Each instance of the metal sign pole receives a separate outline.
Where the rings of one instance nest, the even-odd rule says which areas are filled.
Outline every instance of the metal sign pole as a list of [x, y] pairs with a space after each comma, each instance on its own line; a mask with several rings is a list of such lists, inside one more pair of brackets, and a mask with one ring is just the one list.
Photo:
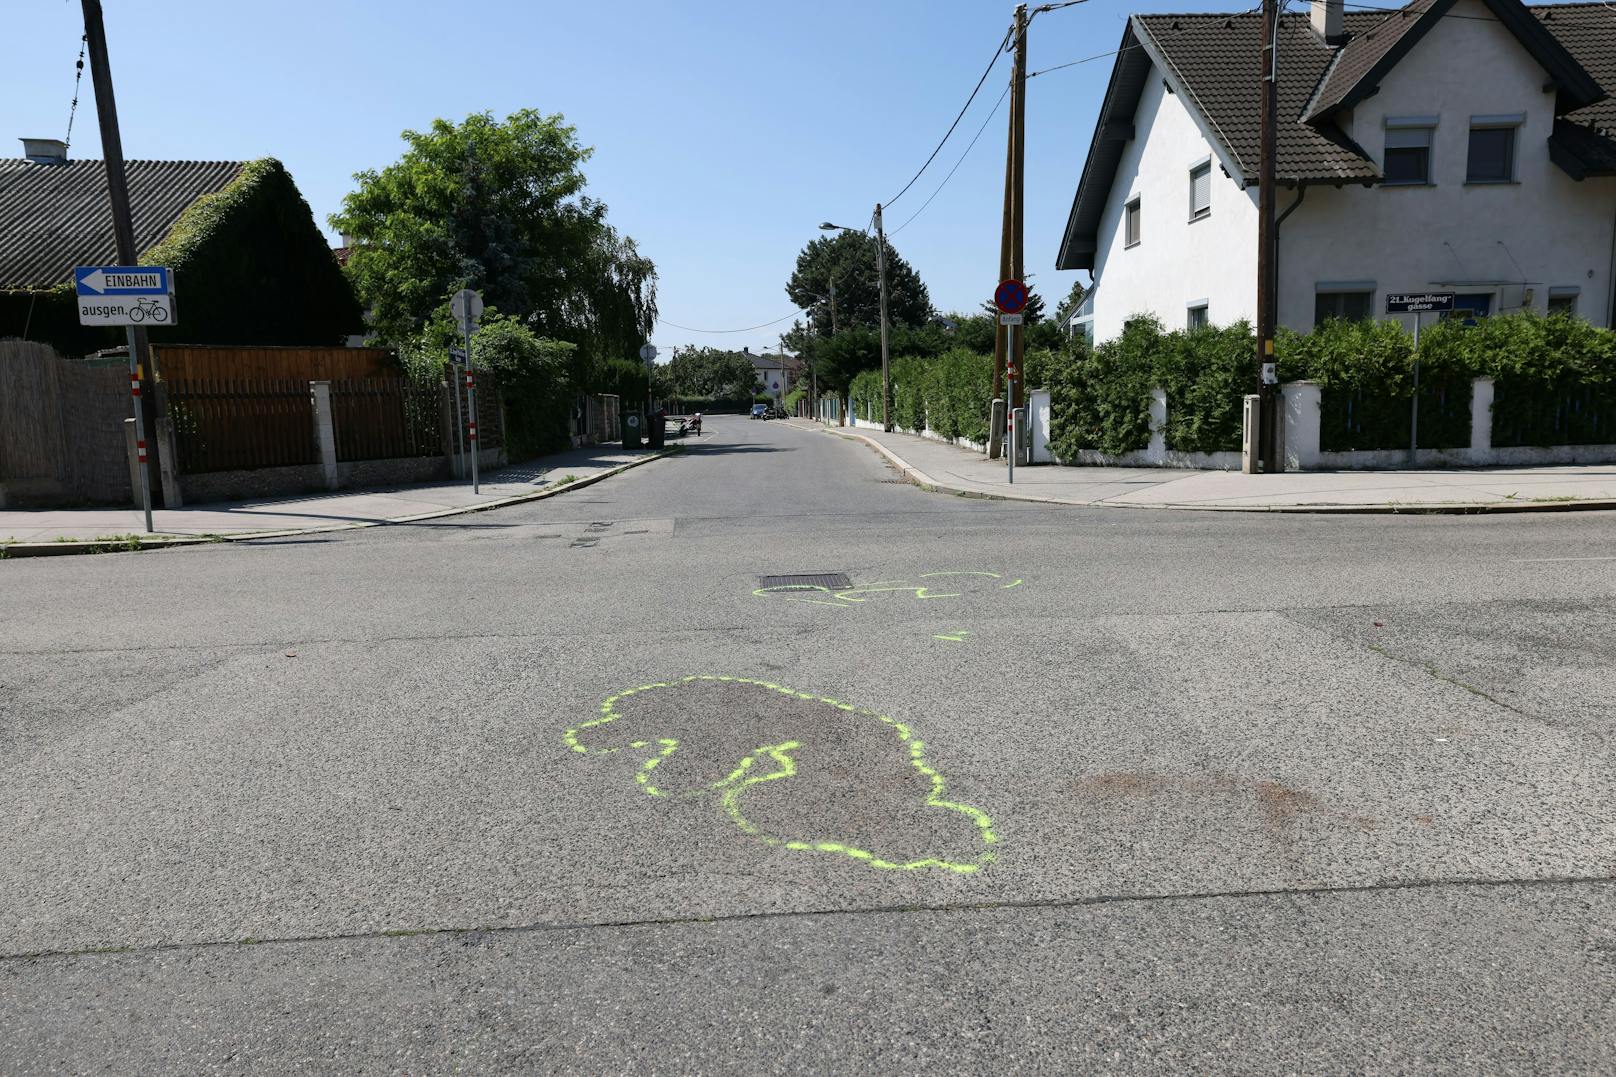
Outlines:
[[467, 438], [471, 459], [471, 466], [473, 489], [474, 494], [479, 492], [479, 459], [480, 452], [478, 443], [476, 399], [474, 383], [471, 322], [469, 315], [464, 323], [464, 330], [466, 349], [466, 360], [465, 381], [467, 400]]
[[1014, 366], [1015, 348], [1015, 325], [1006, 324], [1006, 369], [1014, 373], [1006, 378], [1006, 407], [1005, 412], [1007, 420], [1006, 455], [1008, 462], [1008, 482], [1013, 485], [1016, 458], [1014, 409], [1016, 377], [1020, 371]]
[[452, 394], [454, 405], [456, 468], [456, 477], [463, 477], [466, 470], [464, 451], [464, 436], [463, 413], [461, 403], [461, 378], [456, 364], [451, 356], [448, 384]]
[[150, 484], [147, 463], [148, 455], [142, 401], [142, 372], [138, 362], [134, 327], [129, 325], [126, 329], [128, 341], [128, 351], [131, 395], [136, 426], [136, 444], [141, 497], [146, 533], [154, 533], [151, 505]]
[[1416, 310], [1415, 318], [1413, 376], [1413, 393], [1411, 405], [1411, 436], [1408, 461], [1410, 468], [1417, 467], [1417, 456], [1419, 401], [1418, 396], [1420, 380], [1420, 356], [1419, 352], [1422, 318], [1422, 313]]

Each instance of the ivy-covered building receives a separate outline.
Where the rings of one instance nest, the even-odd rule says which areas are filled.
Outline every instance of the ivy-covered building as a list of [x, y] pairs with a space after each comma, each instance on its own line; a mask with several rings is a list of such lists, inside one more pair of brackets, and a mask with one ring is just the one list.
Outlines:
[[[155, 343], [263, 345], [337, 345], [364, 329], [361, 307], [289, 173], [278, 160], [265, 158], [250, 162], [128, 161], [126, 165], [136, 243], [142, 264], [169, 266], [174, 271], [177, 324], [148, 330]], [[0, 159], [0, 336], [45, 341], [71, 356], [123, 343], [122, 329], [80, 327], [72, 283], [74, 266], [117, 263], [104, 161], [69, 161], [59, 142], [25, 159]]]

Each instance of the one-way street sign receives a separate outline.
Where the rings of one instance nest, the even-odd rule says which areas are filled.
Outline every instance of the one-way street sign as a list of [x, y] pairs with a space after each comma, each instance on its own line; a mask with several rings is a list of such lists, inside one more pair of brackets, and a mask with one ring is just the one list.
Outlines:
[[75, 268], [74, 276], [80, 324], [85, 325], [103, 325], [176, 324], [176, 315], [172, 293], [173, 277], [168, 267], [95, 266]]
[[138, 267], [105, 266], [101, 267], [76, 267], [75, 282], [78, 296], [84, 297], [169, 295], [172, 291], [170, 271], [165, 267]]

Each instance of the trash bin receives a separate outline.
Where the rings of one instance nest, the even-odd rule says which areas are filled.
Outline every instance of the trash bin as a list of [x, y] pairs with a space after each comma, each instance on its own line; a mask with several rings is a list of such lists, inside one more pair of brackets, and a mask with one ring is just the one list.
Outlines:
[[651, 413], [648, 419], [645, 434], [648, 447], [652, 449], [663, 449], [665, 444], [665, 418], [662, 412], [656, 411]]
[[623, 431], [622, 443], [625, 449], [636, 449], [641, 447], [643, 426], [641, 414], [637, 411], [630, 411], [622, 417]]

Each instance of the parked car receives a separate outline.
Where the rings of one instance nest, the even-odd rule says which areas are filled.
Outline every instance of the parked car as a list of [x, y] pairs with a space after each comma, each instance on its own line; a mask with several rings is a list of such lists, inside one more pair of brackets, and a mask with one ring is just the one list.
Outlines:
[[750, 419], [766, 419], [770, 418], [768, 406], [762, 403], [757, 403], [752, 406], [750, 414]]
[[772, 406], [768, 406], [764, 417], [768, 419], [781, 419], [786, 418], [786, 413], [781, 407]]

